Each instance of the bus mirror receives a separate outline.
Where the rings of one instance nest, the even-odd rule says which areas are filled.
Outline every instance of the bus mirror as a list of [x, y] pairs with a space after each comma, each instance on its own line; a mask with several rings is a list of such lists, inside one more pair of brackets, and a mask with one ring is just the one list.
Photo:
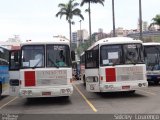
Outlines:
[[71, 51], [71, 55], [72, 61], [75, 61], [75, 52], [73, 51]]

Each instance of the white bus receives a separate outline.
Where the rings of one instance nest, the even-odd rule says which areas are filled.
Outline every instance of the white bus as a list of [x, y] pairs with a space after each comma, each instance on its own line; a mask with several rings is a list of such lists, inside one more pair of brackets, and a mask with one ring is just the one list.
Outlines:
[[155, 82], [153, 83], [158, 84], [160, 81], [160, 43], [150, 42], [148, 43], [143, 43], [144, 47], [144, 52], [146, 64], [147, 74], [147, 78], [148, 82]]
[[85, 78], [85, 82], [87, 91], [92, 92], [108, 92], [123, 91], [127, 91], [133, 93], [135, 92], [135, 90], [144, 88], [148, 87], [148, 83], [146, 77], [146, 67], [144, 59], [143, 48], [142, 41], [138, 40], [135, 40], [131, 38], [123, 37], [116, 37], [112, 38], [107, 38], [100, 40], [96, 42], [86, 51], [85, 52], [85, 73], [83, 78]]
[[69, 96], [73, 93], [72, 78], [71, 54], [70, 49], [69, 42], [66, 38], [55, 37], [53, 40], [49, 41], [43, 40], [45, 41], [37, 42], [26, 42], [21, 44], [20, 55], [19, 54], [20, 57], [14, 60], [19, 60], [20, 64], [19, 65], [20, 67], [18, 73], [19, 71], [18, 77], [17, 79], [12, 77], [11, 76], [10, 83], [10, 89], [11, 95], [16, 95], [28, 98], [35, 97], [48, 97], [65, 96]]

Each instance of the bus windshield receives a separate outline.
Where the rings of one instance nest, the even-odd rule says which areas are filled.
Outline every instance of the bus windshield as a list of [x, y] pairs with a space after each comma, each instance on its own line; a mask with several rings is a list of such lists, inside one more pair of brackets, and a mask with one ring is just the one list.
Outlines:
[[37, 67], [44, 67], [44, 46], [42, 45], [25, 45], [27, 46], [23, 46], [22, 49], [22, 68], [26, 68]]
[[27, 46], [23, 46], [22, 51], [22, 68], [30, 68], [45, 67], [45, 56], [46, 58], [46, 67], [67, 67], [71, 66], [70, 55], [70, 51], [68, 46], [66, 45], [46, 45], [46, 53], [44, 52], [45, 48], [45, 46], [43, 45], [25, 45]]
[[71, 67], [70, 53], [69, 46], [67, 45], [47, 45], [46, 47], [47, 51], [46, 49], [47, 53], [47, 67]]
[[160, 70], [160, 46], [145, 46], [145, 56], [146, 62], [147, 70]]
[[109, 45], [105, 45], [101, 46], [100, 53], [101, 57], [100, 55], [100, 65], [103, 66], [117, 65], [128, 64], [138, 64], [142, 63], [144, 64], [143, 48], [141, 44], [137, 44], [133, 43], [135, 44], [130, 43], [130, 44]]

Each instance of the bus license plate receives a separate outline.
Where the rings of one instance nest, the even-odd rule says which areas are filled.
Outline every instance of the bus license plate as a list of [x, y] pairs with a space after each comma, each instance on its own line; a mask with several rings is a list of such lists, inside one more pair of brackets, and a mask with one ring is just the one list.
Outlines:
[[16, 87], [15, 86], [11, 86], [11, 90], [12, 92], [16, 92]]
[[42, 92], [42, 96], [47, 96], [51, 95], [51, 92]]
[[122, 89], [130, 89], [130, 86], [122, 86]]

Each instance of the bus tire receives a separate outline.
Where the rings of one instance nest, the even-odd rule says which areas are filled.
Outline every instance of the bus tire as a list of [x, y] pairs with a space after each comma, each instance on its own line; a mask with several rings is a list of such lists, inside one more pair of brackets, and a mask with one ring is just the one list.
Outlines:
[[68, 100], [70, 97], [71, 96], [62, 96], [63, 99]]
[[154, 81], [155, 86], [156, 85], [160, 84], [159, 83], [158, 79], [157, 81]]
[[83, 85], [86, 86], [86, 83], [85, 76], [83, 76]]
[[34, 98], [26, 98], [27, 102], [28, 103], [32, 103]]
[[129, 91], [126, 93], [133, 94], [135, 93], [135, 90], [130, 90], [132, 91]]

